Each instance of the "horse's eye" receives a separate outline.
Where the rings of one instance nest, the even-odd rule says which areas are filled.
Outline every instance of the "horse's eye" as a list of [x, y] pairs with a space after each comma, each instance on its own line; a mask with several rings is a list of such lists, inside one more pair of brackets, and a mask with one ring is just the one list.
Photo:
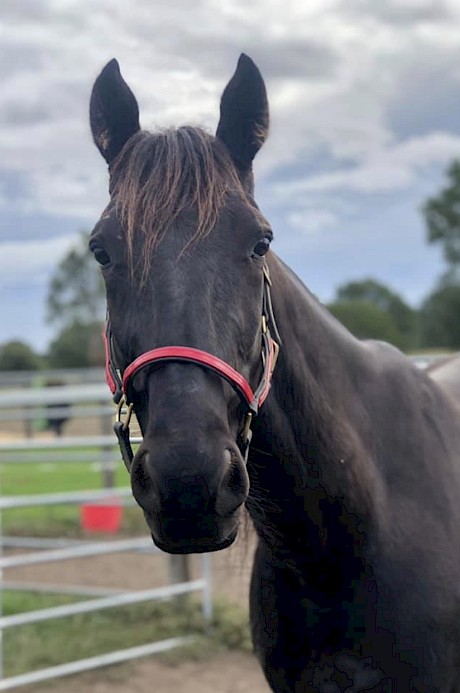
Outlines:
[[253, 255], [259, 257], [263, 257], [268, 251], [270, 247], [270, 243], [271, 239], [265, 236], [256, 244], [253, 250]]
[[102, 267], [109, 265], [111, 261], [110, 257], [107, 253], [106, 251], [99, 247], [93, 247], [91, 249], [96, 260]]

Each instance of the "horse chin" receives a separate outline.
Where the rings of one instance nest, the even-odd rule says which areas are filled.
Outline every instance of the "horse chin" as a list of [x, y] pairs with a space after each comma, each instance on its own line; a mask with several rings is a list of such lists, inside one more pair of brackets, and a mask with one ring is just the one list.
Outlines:
[[159, 538], [151, 534], [154, 544], [163, 551], [170, 554], [180, 554], [209, 553], [219, 551], [228, 547], [233, 544], [238, 534], [238, 527], [235, 527], [233, 531], [222, 541], [197, 540], [188, 540], [176, 542], [166, 541]]

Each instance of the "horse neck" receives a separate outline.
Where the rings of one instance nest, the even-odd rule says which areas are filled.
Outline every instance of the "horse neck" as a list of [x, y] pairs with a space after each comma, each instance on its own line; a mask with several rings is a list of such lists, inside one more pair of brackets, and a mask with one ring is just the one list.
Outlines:
[[[321, 514], [320, 505], [326, 502], [335, 503], [339, 498], [351, 512], [358, 508], [361, 516], [369, 506], [375, 482], [363, 441], [372, 437], [366, 429], [367, 416], [359, 384], [366, 367], [366, 349], [348, 333], [308, 291], [294, 274], [274, 256], [270, 263], [273, 308], [282, 341], [280, 354], [272, 382], [272, 389], [255, 428], [253, 464], [248, 468], [253, 476], [253, 486], [262, 506], [268, 499], [274, 510], [273, 519], [279, 524], [289, 516], [289, 522], [307, 521], [309, 515]], [[309, 509], [293, 517], [297, 505]], [[271, 510], [266, 502], [265, 522]]]

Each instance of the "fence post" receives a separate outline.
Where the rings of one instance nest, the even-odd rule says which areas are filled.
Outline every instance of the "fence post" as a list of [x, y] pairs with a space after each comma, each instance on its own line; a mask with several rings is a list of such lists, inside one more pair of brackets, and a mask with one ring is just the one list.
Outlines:
[[191, 579], [191, 574], [190, 557], [186, 554], [175, 554], [170, 556], [169, 561], [169, 565], [170, 581], [172, 584], [184, 582], [189, 582]]
[[202, 574], [205, 581], [205, 586], [202, 592], [202, 611], [208, 625], [210, 625], [213, 613], [212, 590], [212, 574], [211, 557], [209, 553], [202, 553]]

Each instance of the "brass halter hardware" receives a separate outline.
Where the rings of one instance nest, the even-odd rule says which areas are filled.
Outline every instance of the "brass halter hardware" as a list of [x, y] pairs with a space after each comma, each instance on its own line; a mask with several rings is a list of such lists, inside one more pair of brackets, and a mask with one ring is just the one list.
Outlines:
[[[133, 409], [133, 403], [127, 404], [125, 395], [122, 396], [117, 404], [116, 413], [116, 422], [121, 423], [125, 431], [129, 429], [130, 422], [132, 417]], [[122, 418], [123, 411], [122, 411], [125, 406], [127, 407], [124, 421]]]

